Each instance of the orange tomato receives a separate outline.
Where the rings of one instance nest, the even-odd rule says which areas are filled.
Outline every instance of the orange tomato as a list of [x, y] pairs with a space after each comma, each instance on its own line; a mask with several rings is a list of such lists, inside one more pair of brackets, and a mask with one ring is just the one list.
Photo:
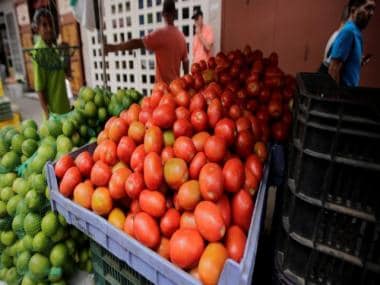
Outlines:
[[108, 137], [112, 140], [117, 143], [121, 138], [122, 137], [127, 134], [128, 130], [128, 126], [126, 122], [123, 119], [119, 118], [115, 118], [117, 119], [113, 120], [110, 126], [108, 133]]
[[98, 146], [100, 149], [100, 154], [99, 152], [100, 157], [99, 157], [102, 161], [111, 166], [112, 166], [117, 163], [118, 160], [117, 155], [117, 146], [115, 142], [109, 139], [104, 141]]
[[190, 180], [181, 185], [181, 186], [178, 191], [178, 198], [177, 196], [178, 202], [180, 207], [186, 210], [193, 210], [198, 203], [201, 199], [199, 184], [197, 180]]
[[144, 124], [138, 121], [133, 121], [130, 125], [128, 131], [128, 136], [133, 139], [136, 144], [139, 144], [143, 142], [145, 133], [145, 128]]
[[91, 203], [91, 207], [93, 211], [99, 215], [107, 215], [112, 210], [113, 204], [111, 196], [108, 189], [105, 187], [99, 187], [97, 188], [96, 188], [92, 196]]
[[122, 230], [125, 222], [125, 215], [123, 211], [119, 208], [114, 208], [110, 213], [108, 217], [108, 221], [114, 226], [119, 229]]
[[211, 242], [219, 241], [224, 236], [226, 229], [221, 211], [219, 207], [215, 203], [208, 201], [201, 201], [196, 207], [194, 213], [195, 221], [198, 229], [202, 236], [207, 240]]
[[197, 229], [197, 226], [195, 220], [194, 213], [192, 212], [186, 211], [181, 215], [180, 224], [180, 228]]
[[118, 169], [113, 173], [109, 182], [109, 190], [112, 198], [115, 199], [120, 199], [126, 196], [125, 187], [125, 182], [131, 173], [131, 172], [128, 168], [124, 167]]
[[188, 178], [188, 170], [186, 162], [182, 159], [178, 158], [171, 158], [165, 163], [164, 168], [164, 177], [166, 182], [170, 187], [174, 189], [178, 189]]
[[146, 132], [144, 138], [144, 149], [146, 153], [152, 152], [161, 153], [162, 148], [164, 143], [163, 142], [163, 134], [160, 128], [156, 126], [151, 126]]
[[140, 172], [143, 170], [144, 164], [145, 155], [146, 155], [143, 144], [140, 145], [136, 147], [131, 156], [130, 163], [130, 167], [136, 172]]
[[192, 139], [193, 143], [198, 153], [204, 150], [204, 145], [207, 139], [210, 135], [208, 132], [200, 132], [196, 134], [192, 137]]
[[135, 214], [131, 213], [129, 213], [126, 217], [123, 227], [123, 231], [132, 237], [134, 237], [134, 222]]
[[202, 168], [207, 162], [207, 158], [204, 152], [198, 152], [194, 157], [191, 162], [190, 164], [189, 171], [190, 177], [193, 179], [198, 179], [199, 175], [200, 172]]
[[99, 144], [105, 140], [109, 139], [108, 134], [109, 133], [105, 130], [103, 130], [98, 134], [97, 139], [97, 144]]
[[208, 285], [213, 285], [217, 284], [225, 262], [228, 257], [228, 253], [226, 248], [220, 243], [209, 243], [205, 249], [199, 261], [198, 268], [199, 275], [201, 280], [203, 284]]
[[79, 183], [75, 188], [73, 194], [73, 196], [74, 202], [80, 205], [85, 208], [90, 209], [91, 207], [91, 201], [94, 190], [91, 182], [90, 181], [86, 181], [86, 182]]
[[157, 250], [157, 253], [161, 256], [168, 260], [170, 259], [170, 243], [169, 239], [165, 238], [166, 237], [161, 237], [160, 245], [159, 246]]

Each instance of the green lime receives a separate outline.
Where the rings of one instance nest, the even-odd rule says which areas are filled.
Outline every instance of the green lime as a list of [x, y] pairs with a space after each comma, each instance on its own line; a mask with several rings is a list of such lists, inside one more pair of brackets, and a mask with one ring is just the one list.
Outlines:
[[15, 179], [13, 183], [12, 188], [14, 192], [19, 194], [23, 196], [27, 193], [29, 189], [29, 185], [26, 179], [22, 178], [23, 177], [19, 177]]
[[19, 278], [18, 274], [17, 273], [16, 267], [13, 267], [9, 269], [8, 270], [6, 274], [5, 279], [6, 280], [8, 284], [12, 285], [13, 284], [17, 284], [17, 282]]
[[97, 107], [101, 107], [104, 106], [105, 102], [104, 103], [103, 95], [100, 93], [96, 93], [95, 97], [94, 98], [94, 103], [95, 103]]
[[63, 227], [59, 227], [54, 235], [51, 236], [51, 240], [55, 243], [61, 241], [65, 236], [65, 229]]
[[88, 129], [86, 125], [81, 125], [80, 128], [80, 136], [82, 137], [86, 137], [88, 133]]
[[62, 127], [63, 134], [66, 136], [70, 136], [74, 133], [75, 129], [75, 127], [72, 121], [68, 120], [67, 120], [63, 122]]
[[122, 101], [122, 105], [124, 109], [128, 109], [132, 103], [133, 102], [131, 98], [132, 97], [126, 96], [125, 96]]
[[74, 146], [79, 146], [80, 138], [80, 134], [77, 132], [76, 132], [72, 135], [71, 140]]
[[68, 250], [65, 244], [63, 243], [59, 243], [53, 247], [50, 253], [50, 261], [52, 265], [56, 267], [60, 267], [64, 265], [68, 257]]
[[95, 94], [94, 90], [89, 87], [82, 87], [79, 92], [79, 94], [80, 98], [86, 101], [86, 102], [91, 101], [94, 99]]
[[94, 102], [90, 101], [86, 103], [84, 109], [84, 115], [87, 117], [96, 117], [97, 113], [97, 108]]
[[49, 136], [49, 134], [48, 121], [44, 121], [39, 128], [38, 133], [41, 138], [43, 138]]
[[63, 216], [60, 214], [58, 214], [58, 220], [60, 224], [60, 225], [65, 226], [67, 225], [67, 223], [64, 217], [65, 216]]
[[14, 173], [10, 172], [5, 174], [0, 174], [1, 175], [0, 182], [0, 188], [11, 186], [13, 186], [12, 185], [14, 181], [17, 177], [18, 176]]
[[98, 109], [98, 120], [101, 122], [105, 122], [108, 116], [108, 115], [107, 111], [105, 107], [102, 107]]
[[16, 195], [9, 199], [9, 201], [7, 203], [7, 211], [9, 215], [13, 217], [14, 216], [16, 215], [16, 212], [18, 204], [22, 198], [22, 196], [20, 195]]
[[6, 187], [4, 188], [3, 188], [0, 194], [0, 197], [3, 202], [7, 202], [15, 195], [15, 191], [14, 193], [11, 187]]
[[22, 144], [21, 148], [22, 154], [23, 154], [27, 157], [31, 157], [38, 147], [38, 144], [36, 140], [29, 138], [30, 139], [26, 139]]
[[45, 145], [45, 144], [49, 145], [53, 147], [55, 147], [56, 143], [56, 138], [50, 135], [42, 139], [41, 144], [41, 145]]
[[13, 264], [13, 260], [10, 254], [9, 255], [9, 250], [7, 251], [3, 251], [1, 255], [1, 260], [0, 258], [1, 264], [2, 266], [0, 267], [4, 267], [8, 268], [12, 266]]
[[1, 165], [6, 168], [6, 169], [11, 170], [15, 169], [20, 163], [20, 156], [14, 151], [9, 151], [2, 157], [1, 161]]
[[23, 225], [24, 220], [24, 216], [23, 216], [19, 214], [15, 216], [12, 222], [12, 230], [17, 234], [22, 234], [24, 232]]
[[0, 231], [10, 230], [11, 228], [12, 218], [9, 216], [7, 216], [3, 218], [0, 218]]
[[35, 253], [31, 258], [28, 265], [29, 271], [39, 280], [41, 280], [47, 277], [49, 273], [50, 269], [50, 264], [49, 259], [45, 256], [39, 253]]
[[34, 120], [30, 119], [25, 119], [27, 120], [23, 120], [21, 124], [21, 130], [23, 131], [27, 128], [32, 128], [36, 130], [37, 130], [37, 124]]
[[44, 195], [45, 194], [38, 193], [36, 190], [32, 189], [26, 194], [25, 199], [26, 202], [28, 207], [31, 211], [36, 211], [41, 210], [45, 203], [46, 203], [46, 199]]
[[93, 269], [93, 265], [91, 260], [89, 260], [91, 259], [87, 260], [86, 264], [85, 269], [88, 273], [92, 273]]
[[2, 137], [0, 140], [0, 157], [1, 157], [8, 152], [9, 148], [9, 143], [8, 145]]
[[6, 216], [7, 214], [7, 205], [4, 201], [0, 201], [0, 218], [2, 218]]
[[33, 248], [33, 237], [29, 235], [25, 235], [22, 240], [23, 246], [26, 250], [32, 250]]
[[56, 120], [48, 120], [48, 123], [47, 123], [49, 134], [54, 137], [56, 137], [62, 133], [62, 125], [60, 121]]
[[65, 241], [66, 246], [68, 250], [69, 255], [73, 256], [76, 252], [76, 245], [74, 240], [70, 238]]
[[28, 270], [28, 265], [31, 258], [31, 254], [29, 251], [25, 251], [21, 253], [17, 258], [16, 264], [17, 272], [22, 275]]
[[[125, 89], [118, 89], [115, 95], [113, 96], [119, 104], [122, 104], [124, 98], [127, 97], [127, 94]], [[113, 99], [112, 97], [111, 100]]]
[[9, 246], [13, 244], [15, 242], [16, 238], [16, 236], [14, 232], [10, 230], [11, 231], [5, 231], [1, 232], [1, 236], [0, 237], [1, 243], [5, 245], [5, 246]]
[[32, 188], [33, 188], [39, 193], [44, 193], [46, 186], [47, 186], [46, 181], [46, 180], [42, 174], [37, 174], [33, 177], [32, 182]]
[[87, 120], [88, 127], [89, 126], [92, 128], [96, 127], [97, 123], [97, 119], [91, 118]]
[[26, 199], [21, 199], [23, 200], [20, 200], [17, 206], [16, 213], [18, 215], [22, 215], [24, 217], [29, 213], [29, 209], [25, 200]]
[[40, 157], [44, 157], [45, 158], [45, 162], [49, 160], [51, 160], [55, 158], [56, 152], [55, 145], [52, 145], [45, 143], [38, 148], [37, 153]]
[[24, 221], [24, 229], [26, 234], [33, 236], [37, 234], [41, 229], [41, 218], [38, 214], [34, 213], [28, 213], [25, 218]]
[[14, 136], [19, 133], [18, 131], [14, 129], [10, 129], [9, 132], [8, 130], [4, 137], [4, 139], [7, 145], [11, 145], [11, 141], [13, 137]]
[[16, 152], [17, 153], [21, 154], [22, 150], [21, 148], [23, 143], [25, 140], [26, 139], [24, 135], [20, 134], [17, 134], [13, 136], [11, 143], [12, 150]]
[[24, 275], [22, 280], [21, 285], [36, 285], [36, 282], [27, 274], [28, 275]]
[[[58, 282], [62, 277], [63, 271], [61, 267], [52, 267], [49, 273], [48, 279], [52, 282]], [[50, 283], [53, 284], [57, 284], [55, 283]]]
[[37, 155], [30, 164], [29, 167], [31, 172], [34, 173], [42, 173], [44, 167], [46, 163], [46, 158], [44, 156], [38, 155]]
[[50, 239], [42, 232], [39, 232], [34, 236], [32, 244], [34, 253], [35, 252], [39, 252], [41, 253], [48, 249], [50, 247], [51, 243]]
[[30, 127], [28, 127], [24, 129], [23, 134], [27, 139], [39, 140], [39, 136], [37, 130], [37, 129]]
[[70, 152], [73, 146], [73, 145], [70, 139], [67, 137], [63, 135], [59, 135], [57, 139], [57, 152], [63, 153], [67, 153]]
[[48, 212], [43, 218], [41, 224], [41, 229], [44, 234], [49, 237], [53, 236], [56, 233], [59, 226], [59, 222], [57, 216], [52, 212]]

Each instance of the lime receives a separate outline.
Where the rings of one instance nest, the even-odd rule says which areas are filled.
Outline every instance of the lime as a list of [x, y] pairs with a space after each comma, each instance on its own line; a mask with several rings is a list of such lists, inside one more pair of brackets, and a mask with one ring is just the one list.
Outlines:
[[0, 182], [0, 188], [11, 186], [12, 186], [13, 183], [17, 176], [15, 173], [10, 172], [5, 174], [0, 174], [1, 175]]
[[74, 240], [70, 238], [65, 241], [65, 244], [68, 250], [69, 255], [74, 255], [76, 252], [76, 247], [75, 242]]
[[24, 229], [26, 234], [33, 236], [37, 234], [40, 231], [41, 227], [41, 218], [38, 214], [34, 213], [28, 213], [25, 218], [24, 221]]
[[49, 134], [54, 137], [56, 137], [62, 133], [62, 126], [60, 121], [56, 120], [48, 120], [48, 123], [47, 123]]
[[91, 259], [87, 260], [86, 264], [85, 269], [88, 273], [91, 273], [93, 270], [93, 265], [91, 260], [89, 260]]
[[11, 187], [6, 187], [4, 188], [3, 188], [0, 194], [0, 197], [3, 202], [8, 202], [15, 194], [12, 189]]
[[31, 257], [31, 253], [28, 251], [23, 251], [17, 258], [16, 264], [17, 272], [20, 274], [24, 274], [28, 269], [28, 265]]
[[131, 97], [127, 96], [125, 96], [122, 101], [122, 104], [123, 108], [128, 109], [130, 105], [131, 105], [133, 101], [132, 101]]
[[55, 147], [56, 143], [56, 138], [50, 135], [48, 136], [42, 139], [44, 140], [41, 141], [41, 145], [46, 144], [50, 145], [54, 147]]
[[98, 119], [101, 123], [102, 122], [106, 121], [107, 117], [108, 116], [107, 111], [105, 107], [102, 107], [98, 109]]
[[48, 212], [43, 218], [41, 224], [41, 229], [44, 234], [49, 237], [53, 236], [56, 233], [59, 226], [59, 222], [57, 216], [52, 212]]
[[67, 223], [64, 217], [65, 216], [63, 216], [60, 214], [58, 214], [58, 220], [60, 224], [60, 225], [65, 226], [67, 225]]
[[5, 245], [5, 246], [9, 246], [13, 244], [15, 242], [16, 238], [16, 236], [14, 232], [10, 230], [11, 231], [5, 231], [1, 232], [1, 236], [0, 237], [1, 243]]
[[0, 201], [0, 218], [2, 218], [6, 216], [7, 214], [7, 205], [4, 201]]
[[32, 128], [36, 130], [37, 128], [37, 124], [34, 120], [30, 119], [25, 119], [27, 120], [23, 120], [21, 124], [21, 130], [23, 131], [27, 128]]
[[46, 201], [46, 199], [44, 195], [40, 193], [39, 194], [36, 190], [32, 189], [26, 194], [25, 199], [26, 202], [28, 207], [31, 211], [34, 211], [41, 210]]
[[15, 235], [22, 234], [24, 231], [23, 224], [24, 220], [24, 216], [23, 216], [19, 214], [15, 216], [12, 222], [12, 230], [17, 234]]
[[31, 183], [32, 188], [36, 190], [39, 193], [44, 193], [45, 189], [47, 185], [46, 184], [46, 180], [42, 174], [37, 174], [35, 175], [34, 175], [32, 180]]
[[2, 157], [1, 161], [1, 165], [6, 168], [6, 169], [11, 170], [15, 169], [20, 163], [20, 158], [15, 151], [9, 151]]
[[22, 280], [21, 285], [36, 285], [36, 282], [27, 274], [28, 275], [24, 275]]
[[23, 246], [26, 250], [32, 250], [33, 248], [33, 237], [29, 235], [25, 235], [22, 240]]
[[36, 140], [29, 138], [30, 139], [26, 139], [22, 144], [21, 148], [22, 154], [23, 154], [27, 157], [31, 157], [38, 147], [38, 144]]
[[44, 121], [41, 125], [38, 131], [40, 137], [43, 138], [49, 136], [49, 134], [48, 121]]
[[50, 191], [48, 187], [46, 187], [45, 192], [45, 196], [49, 201], [51, 198]]
[[51, 235], [51, 240], [56, 243], [57, 242], [62, 240], [65, 236], [65, 229], [63, 227], [59, 227], [56, 232], [52, 237]]
[[[124, 98], [127, 97], [127, 94], [125, 89], [119, 89], [114, 96], [117, 102], [121, 104], [122, 103]], [[113, 99], [112, 97], [111, 100]]]
[[87, 124], [92, 128], [96, 127], [97, 123], [97, 119], [91, 118], [87, 120]]
[[73, 146], [71, 140], [67, 137], [63, 135], [59, 135], [57, 139], [57, 151], [61, 153], [66, 153], [70, 152]]
[[51, 160], [55, 158], [56, 152], [55, 145], [50, 144], [46, 143], [44, 143], [38, 148], [37, 152], [37, 156], [38, 155], [45, 157], [45, 161]]
[[79, 257], [80, 262], [85, 263], [89, 258], [89, 253], [87, 248], [84, 248], [86, 249], [82, 249], [80, 252]]
[[11, 141], [13, 137], [14, 136], [19, 133], [18, 131], [14, 129], [10, 129], [9, 132], [8, 130], [4, 137], [4, 139], [6, 143], [6, 144], [10, 145], [11, 143]]
[[42, 173], [44, 167], [46, 163], [46, 158], [40, 155], [37, 155], [30, 164], [29, 166], [32, 173]]
[[21, 199], [23, 200], [20, 200], [17, 206], [16, 213], [18, 215], [23, 215], [21, 216], [25, 217], [29, 211], [27, 204], [25, 200], [26, 199]]
[[10, 216], [15, 216], [18, 204], [22, 198], [22, 196], [18, 195], [16, 195], [9, 199], [9, 201], [7, 203], [7, 211]]
[[50, 269], [50, 264], [49, 259], [45, 256], [39, 253], [35, 253], [31, 258], [28, 265], [29, 270], [36, 278], [40, 280], [43, 279], [48, 276]]
[[86, 103], [84, 109], [84, 115], [87, 117], [96, 117], [97, 113], [97, 108], [94, 102], [90, 101]]
[[12, 188], [14, 192], [19, 194], [23, 196], [26, 194], [29, 189], [29, 186], [27, 180], [21, 177], [19, 177], [15, 179], [13, 183]]
[[6, 274], [5, 279], [7, 282], [7, 283], [11, 285], [12, 284], [17, 284], [17, 282], [19, 278], [18, 274], [17, 273], [16, 267], [13, 267], [9, 269], [8, 270]]
[[24, 138], [37, 140], [39, 139], [39, 135], [38, 134], [37, 129], [36, 129], [32, 127], [28, 127], [24, 129], [23, 134], [26, 137]]
[[81, 125], [80, 128], [80, 136], [82, 137], [86, 137], [88, 133], [88, 129], [86, 125]]
[[80, 134], [77, 132], [76, 132], [72, 135], [71, 140], [74, 146], [79, 146], [80, 138]]
[[103, 97], [104, 96], [100, 93], [96, 93], [95, 97], [94, 98], [94, 102], [98, 108], [99, 107], [100, 107], [104, 106], [104, 102], [105, 104]]
[[9, 250], [8, 252], [4, 251], [3, 252], [1, 255], [1, 259], [0, 259], [2, 266], [0, 267], [4, 267], [8, 268], [12, 266], [13, 264], [13, 260], [9, 253]]
[[52, 265], [56, 267], [60, 267], [64, 265], [68, 257], [68, 250], [65, 244], [63, 243], [59, 243], [53, 247], [50, 253], [50, 261]]
[[12, 137], [11, 144], [12, 150], [16, 152], [17, 153], [21, 153], [21, 148], [22, 144], [26, 138], [25, 137], [25, 136], [21, 134], [17, 134]]
[[2, 268], [1, 270], [0, 268], [0, 280], [4, 280], [5, 278], [5, 277], [7, 270], [6, 268]]
[[75, 127], [72, 121], [68, 120], [67, 120], [63, 122], [62, 127], [63, 134], [66, 136], [70, 136], [74, 133]]
[[0, 140], [0, 157], [2, 157], [6, 152], [7, 154], [7, 152], [9, 148], [9, 143], [8, 145], [2, 137]]
[[34, 253], [35, 252], [39, 252], [41, 253], [48, 249], [50, 246], [51, 242], [47, 236], [42, 232], [39, 232], [34, 236], [32, 244]]
[[0, 218], [0, 231], [9, 230], [11, 229], [11, 225], [12, 219], [10, 216], [7, 216], [3, 218]]
[[95, 93], [90, 87], [82, 87], [79, 92], [79, 94], [80, 98], [87, 102], [90, 101], [92, 101], [94, 99]]

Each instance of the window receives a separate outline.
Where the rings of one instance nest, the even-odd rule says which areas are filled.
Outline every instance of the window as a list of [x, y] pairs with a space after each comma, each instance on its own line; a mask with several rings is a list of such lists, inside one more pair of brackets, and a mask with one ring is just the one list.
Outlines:
[[162, 19], [161, 18], [162, 14], [161, 16], [161, 12], [157, 12], [156, 15], [156, 19], [157, 23], [160, 23]]
[[144, 25], [144, 15], [139, 15], [139, 23], [140, 25]]
[[93, 53], [94, 58], [96, 55], [96, 50], [94, 48]]
[[146, 60], [141, 60], [141, 67], [144, 71], [146, 68]]
[[119, 18], [119, 27], [123, 28], [124, 26], [124, 19], [123, 18]]
[[134, 83], [134, 75], [132, 74], [130, 74], [129, 78], [130, 76], [130, 82], [133, 83]]
[[99, 63], [100, 65], [101, 70], [103, 68], [103, 64], [101, 61]]
[[121, 13], [123, 9], [123, 7], [122, 3], [119, 3], [118, 8], [118, 12]]
[[150, 12], [147, 16], [147, 20], [148, 24], [152, 24], [153, 22], [153, 14], [151, 13]]
[[127, 16], [129, 17], [126, 17], [126, 26], [129, 27], [131, 26], [131, 17]]
[[126, 82], [127, 82], [127, 75], [125, 74], [123, 74], [123, 81]]
[[133, 69], [134, 67], [133, 61], [129, 61], [129, 69]]
[[109, 69], [109, 63], [110, 62], [106, 61], [106, 68]]
[[143, 4], [144, 0], [139, 0], [139, 7], [138, 5], [139, 9], [143, 9], [144, 5]]
[[125, 69], [126, 69], [126, 61], [124, 61], [126, 60], [122, 61], [122, 68]]
[[93, 36], [92, 39], [92, 44], [95, 44], [95, 36]]
[[114, 14], [116, 13], [116, 9], [115, 5], [112, 5], [111, 8], [111, 13]]
[[117, 23], [116, 19], [113, 19], [112, 22], [112, 26], [114, 29], [117, 28]]
[[155, 76], [154, 75], [150, 75], [150, 82], [152, 85], [155, 81]]
[[99, 47], [98, 51], [98, 55], [101, 56], [102, 55], [101, 50]]
[[119, 69], [120, 65], [119, 66], [119, 61], [116, 61], [116, 69]]
[[115, 32], [114, 37], [114, 42], [115, 42], [119, 41], [117, 39], [117, 34]]
[[123, 42], [125, 41], [124, 33], [120, 33], [120, 41]]
[[130, 32], [128, 32], [127, 35], [128, 40], [132, 38], [132, 33]]
[[143, 95], [145, 95], [146, 97], [147, 93], [147, 89], [142, 89]]
[[110, 75], [111, 74], [107, 73], [107, 80], [110, 81]]
[[190, 26], [186, 25], [182, 27], [183, 34], [187, 37], [189, 36], [189, 27]]
[[182, 9], [182, 18], [184, 19], [188, 19], [189, 17], [189, 8], [187, 7], [183, 8]]
[[146, 55], [146, 49], [141, 49], [141, 55]]
[[161, 0], [156, 0], [156, 5], [158, 5], [156, 6], [161, 5], [162, 0], [161, 2]]
[[94, 64], [94, 68], [97, 69], [97, 62], [95, 60]]
[[152, 0], [147, 0], [147, 7], [152, 7]]
[[125, 4], [126, 8], [126, 11], [130, 11], [130, 3], [128, 0]]
[[147, 82], [147, 76], [146, 75], [142, 75], [142, 83], [146, 84], [145, 83]]
[[150, 70], [154, 70], [155, 69], [155, 65], [154, 60], [149, 60], [149, 68]]
[[100, 74], [100, 77], [103, 82], [104, 78], [103, 74]]
[[145, 31], [144, 30], [140, 30], [140, 38], [143, 37], [144, 37], [145, 33]]
[[120, 74], [117, 74], [116, 77], [117, 82], [120, 82]]
[[97, 72], [95, 75], [95, 80], [99, 80], [99, 77]]

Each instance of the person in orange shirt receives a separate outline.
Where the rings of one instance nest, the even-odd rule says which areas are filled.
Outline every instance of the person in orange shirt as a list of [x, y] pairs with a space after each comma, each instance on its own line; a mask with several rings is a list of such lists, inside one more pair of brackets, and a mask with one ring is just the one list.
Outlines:
[[203, 22], [203, 13], [200, 8], [195, 8], [192, 18], [195, 22], [195, 33], [193, 41], [193, 46], [192, 50], [193, 58], [193, 64], [202, 60], [206, 60], [212, 56], [212, 52], [214, 41], [214, 37], [212, 28], [208, 25]]
[[168, 84], [173, 80], [180, 76], [180, 71], [181, 63], [182, 61], [183, 70], [186, 75], [189, 71], [189, 65], [187, 48], [185, 38], [181, 31], [174, 25], [174, 20], [176, 15], [175, 0], [164, 0], [162, 14], [166, 24], [165, 27], [156, 30], [150, 33], [143, 38], [137, 39], [132, 39], [126, 42], [118, 44], [105, 44], [105, 53], [145, 48], [155, 53], [156, 67], [156, 82], [164, 81]]

